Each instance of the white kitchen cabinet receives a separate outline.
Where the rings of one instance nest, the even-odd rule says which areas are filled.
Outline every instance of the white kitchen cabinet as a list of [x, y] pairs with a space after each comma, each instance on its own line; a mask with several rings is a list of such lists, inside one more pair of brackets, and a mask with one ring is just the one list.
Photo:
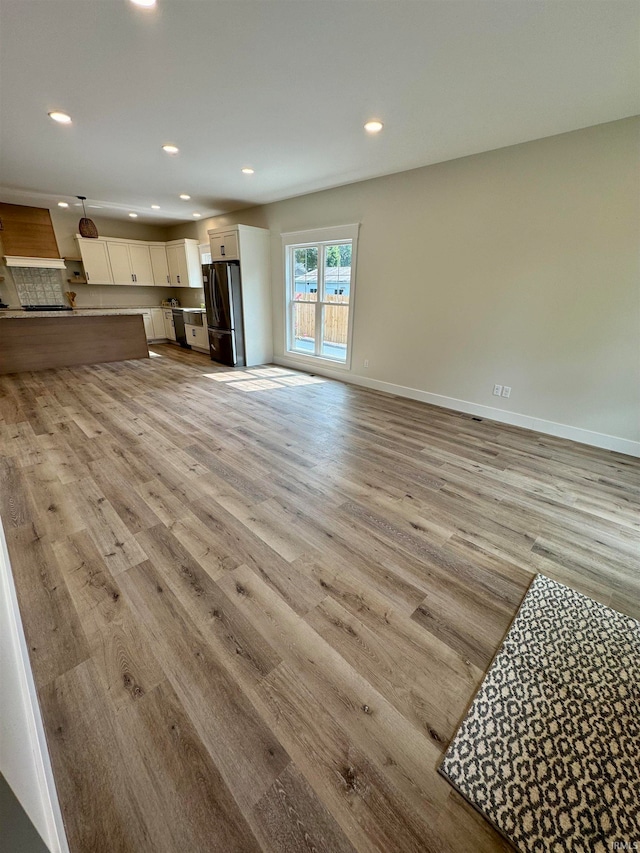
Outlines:
[[208, 232], [210, 236], [211, 256], [212, 262], [223, 260], [239, 260], [239, 248], [238, 233], [237, 229], [231, 230]]
[[164, 310], [161, 308], [144, 309], [140, 312], [143, 318], [147, 341], [158, 340], [162, 340], [166, 338], [164, 322]]
[[209, 353], [209, 342], [206, 315], [205, 311], [190, 309], [185, 309], [183, 313], [187, 343], [193, 348]]
[[209, 353], [209, 349], [208, 330], [206, 326], [196, 326], [185, 324], [185, 330], [188, 344], [193, 348]]
[[134, 277], [135, 284], [147, 286], [154, 284], [154, 279], [151, 262], [150, 247], [144, 244], [136, 244], [132, 243], [128, 245], [132, 272]]
[[184, 239], [167, 242], [166, 247], [170, 281], [171, 286], [186, 287], [197, 287], [202, 288], [203, 284], [198, 241], [193, 239]]
[[163, 243], [100, 237], [95, 239], [76, 236], [87, 279], [90, 284], [105, 284], [202, 288], [203, 283], [198, 241], [191, 239], [183, 239]]
[[154, 330], [152, 317], [150, 308], [141, 312], [143, 319], [144, 325], [147, 341], [154, 340]]
[[182, 280], [186, 280], [188, 276], [188, 271], [186, 265], [186, 260], [185, 255], [180, 246], [176, 245], [167, 246], [167, 255], [170, 283], [173, 286], [180, 286]]
[[153, 339], [162, 339], [166, 338], [164, 316], [164, 312], [162, 308], [151, 308], [151, 315], [153, 331]]
[[133, 284], [134, 282], [131, 266], [128, 247], [126, 243], [119, 243], [109, 241], [106, 243], [114, 284]]
[[143, 243], [133, 243], [117, 240], [107, 240], [106, 242], [113, 280], [113, 284], [130, 285], [154, 285], [149, 246]]
[[176, 341], [176, 336], [172, 310], [166, 308], [163, 312], [164, 319], [165, 337], [170, 340]]
[[91, 284], [113, 284], [114, 282], [106, 242], [98, 239], [84, 238], [76, 234], [76, 238], [81, 256], [87, 282]]
[[215, 256], [221, 245], [225, 247], [225, 257], [217, 257], [217, 261], [234, 259], [230, 257], [229, 248], [236, 248], [236, 260], [239, 260], [242, 298], [242, 320], [246, 367], [269, 363], [273, 355], [273, 344], [271, 320], [272, 312], [270, 278], [270, 235], [267, 229], [243, 225], [238, 225], [231, 228], [207, 231], [211, 242], [212, 262], [216, 261]]
[[163, 242], [162, 244], [153, 244], [149, 246], [152, 271], [153, 284], [157, 286], [166, 286], [170, 285], [170, 279], [167, 255], [167, 250], [166, 246]]

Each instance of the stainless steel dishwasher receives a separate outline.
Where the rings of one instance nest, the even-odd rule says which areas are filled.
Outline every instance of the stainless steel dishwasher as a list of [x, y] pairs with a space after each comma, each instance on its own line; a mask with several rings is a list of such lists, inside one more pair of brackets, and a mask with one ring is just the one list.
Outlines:
[[177, 308], [173, 308], [172, 311], [174, 325], [176, 337], [176, 342], [182, 347], [191, 349], [191, 348], [187, 341], [184, 319], [183, 309]]

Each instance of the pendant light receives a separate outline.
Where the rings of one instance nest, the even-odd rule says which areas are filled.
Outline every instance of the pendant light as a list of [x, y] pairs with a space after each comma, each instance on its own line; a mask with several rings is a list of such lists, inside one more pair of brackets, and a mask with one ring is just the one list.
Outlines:
[[98, 238], [98, 231], [94, 222], [86, 216], [86, 212], [84, 203], [87, 198], [84, 196], [76, 196], [82, 202], [83, 212], [84, 216], [80, 219], [78, 228], [81, 236], [87, 238]]

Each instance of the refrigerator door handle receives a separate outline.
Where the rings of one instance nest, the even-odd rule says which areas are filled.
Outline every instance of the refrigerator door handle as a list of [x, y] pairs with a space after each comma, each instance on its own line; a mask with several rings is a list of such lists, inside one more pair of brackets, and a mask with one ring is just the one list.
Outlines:
[[234, 307], [232, 286], [231, 273], [231, 269], [229, 265], [227, 268], [227, 303], [229, 307], [229, 325], [231, 329], [235, 329], [234, 312]]
[[210, 277], [209, 290], [211, 296], [213, 319], [213, 323], [216, 327], [220, 325], [220, 310], [218, 294], [218, 286], [217, 276], [215, 270], [212, 270]]

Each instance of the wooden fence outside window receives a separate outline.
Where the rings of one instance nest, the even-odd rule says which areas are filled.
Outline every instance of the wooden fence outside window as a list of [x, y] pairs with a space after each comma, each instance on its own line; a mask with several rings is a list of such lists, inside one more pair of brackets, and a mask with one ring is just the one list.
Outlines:
[[[324, 342], [346, 345], [348, 337], [348, 320], [349, 306], [343, 295], [327, 295], [324, 308]], [[315, 339], [315, 317], [316, 303], [302, 300], [296, 300], [294, 310], [294, 337]]]

